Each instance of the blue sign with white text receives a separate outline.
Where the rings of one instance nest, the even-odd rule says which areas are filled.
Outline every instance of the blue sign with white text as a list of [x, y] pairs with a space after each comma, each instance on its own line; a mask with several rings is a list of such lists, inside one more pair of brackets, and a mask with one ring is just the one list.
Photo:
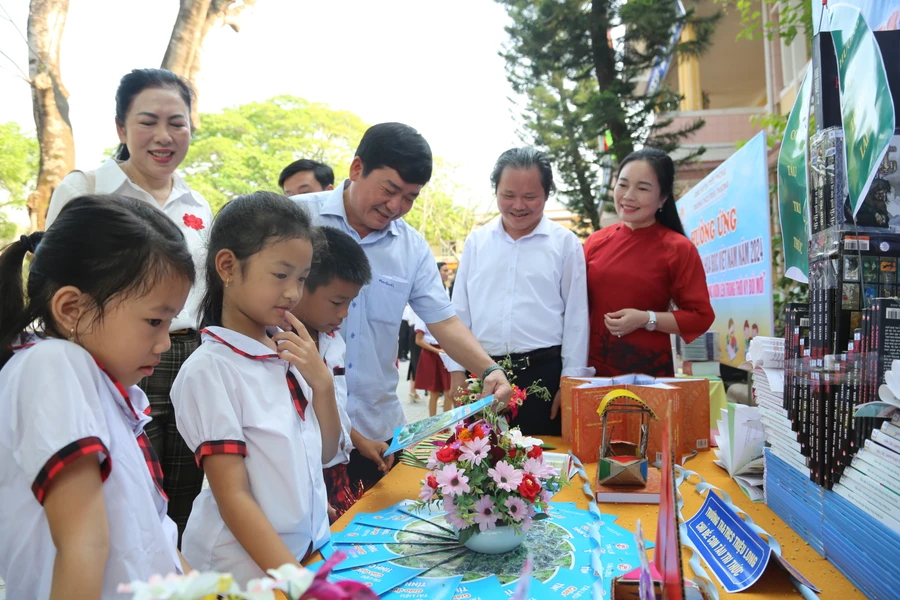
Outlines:
[[714, 492], [710, 491], [701, 509], [686, 523], [688, 536], [703, 559], [707, 563], [726, 592], [733, 593], [745, 590], [758, 580], [767, 567], [772, 552], [770, 547], [761, 537], [751, 530], [746, 525]]

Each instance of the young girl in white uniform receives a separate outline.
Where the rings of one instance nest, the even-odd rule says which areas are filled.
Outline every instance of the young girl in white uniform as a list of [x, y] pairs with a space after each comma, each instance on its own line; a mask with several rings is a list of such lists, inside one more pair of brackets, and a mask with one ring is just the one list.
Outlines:
[[[181, 571], [176, 525], [166, 516], [167, 502], [162, 486], [162, 470], [143, 429], [150, 419], [148, 398], [135, 384], [151, 374], [169, 345], [169, 324], [182, 309], [195, 276], [191, 255], [178, 228], [161, 211], [141, 201], [107, 196], [84, 196], [70, 201], [47, 232], [23, 236], [5, 249], [0, 259], [0, 526], [0, 575], [6, 582], [8, 598], [22, 600], [57, 598], [120, 598], [116, 591], [118, 584]], [[28, 252], [33, 253], [26, 294], [23, 290], [22, 262]]]
[[202, 344], [184, 364], [171, 391], [179, 431], [204, 469], [210, 485], [196, 500], [183, 538], [183, 552], [195, 569], [229, 572], [242, 584], [286, 563], [297, 563], [329, 539], [328, 505], [321, 467], [336, 455], [342, 436], [332, 374], [320, 357], [314, 341], [290, 311], [300, 299], [313, 255], [313, 241], [318, 237], [305, 211], [287, 198], [268, 192], [259, 192], [230, 201], [220, 212], [213, 223], [206, 267], [207, 291], [202, 306]]

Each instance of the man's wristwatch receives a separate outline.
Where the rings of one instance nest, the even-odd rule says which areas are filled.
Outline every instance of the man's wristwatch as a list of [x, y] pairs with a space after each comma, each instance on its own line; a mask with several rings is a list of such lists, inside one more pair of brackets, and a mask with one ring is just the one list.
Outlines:
[[647, 312], [649, 317], [648, 322], [643, 327], [648, 331], [655, 331], [657, 327], [657, 321], [656, 312], [647, 310]]

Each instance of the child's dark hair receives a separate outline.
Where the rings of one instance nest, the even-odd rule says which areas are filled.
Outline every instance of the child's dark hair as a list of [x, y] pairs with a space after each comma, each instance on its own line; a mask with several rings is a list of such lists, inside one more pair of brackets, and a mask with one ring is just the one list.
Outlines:
[[[101, 320], [105, 308], [113, 298], [144, 295], [163, 279], [179, 276], [193, 283], [195, 275], [194, 263], [181, 231], [162, 211], [142, 201], [117, 196], [89, 195], [76, 198], [67, 204], [49, 230], [21, 237], [5, 248], [0, 258], [0, 366], [11, 357], [10, 348], [33, 322], [38, 333], [66, 339], [68, 332], [59, 331], [51, 311], [51, 302], [55, 293], [64, 286], [73, 286], [91, 297]], [[28, 252], [34, 253], [28, 276], [27, 295], [23, 287], [23, 260]]]
[[[124, 127], [127, 114], [136, 96], [146, 89], [172, 89], [180, 95], [190, 113], [194, 96], [194, 91], [186, 81], [173, 72], [163, 69], [148, 68], [144, 69], [135, 69], [121, 78], [116, 94], [116, 122], [120, 127]], [[127, 147], [124, 143], [119, 146], [115, 158], [123, 161], [129, 159], [130, 155]], [[185, 117], [190, 118], [189, 114]]]
[[361, 246], [349, 235], [338, 229], [331, 227], [324, 226], [318, 228], [321, 235], [320, 245], [315, 250], [315, 255], [310, 272], [305, 284], [307, 290], [312, 293], [320, 286], [329, 284], [335, 278], [362, 286], [368, 284], [372, 277], [370, 265], [367, 257]]
[[239, 196], [227, 203], [214, 219], [210, 233], [206, 263], [206, 292], [201, 305], [201, 329], [208, 326], [221, 326], [224, 289], [224, 285], [218, 274], [215, 263], [217, 254], [226, 248], [232, 252], [243, 267], [249, 258], [260, 251], [269, 243], [299, 238], [309, 240], [315, 248], [318, 244], [319, 233], [311, 224], [310, 218], [306, 211], [295, 202], [280, 194], [264, 191], [258, 191], [251, 194]]

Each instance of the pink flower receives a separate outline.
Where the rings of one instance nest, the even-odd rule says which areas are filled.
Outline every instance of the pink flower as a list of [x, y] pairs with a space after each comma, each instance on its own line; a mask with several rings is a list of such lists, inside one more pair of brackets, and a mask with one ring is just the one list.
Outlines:
[[488, 473], [494, 480], [497, 484], [498, 488], [508, 491], [515, 491], [522, 481], [522, 472], [516, 469], [511, 465], [505, 461], [499, 461], [494, 468], [488, 469]]
[[555, 468], [545, 463], [542, 458], [528, 458], [523, 464], [522, 469], [526, 474], [530, 474], [539, 479], [545, 479], [557, 475], [557, 472]]
[[515, 496], [511, 496], [505, 501], [505, 505], [507, 508], [507, 512], [510, 518], [517, 522], [521, 521], [526, 514], [526, 506], [523, 500]]
[[488, 457], [490, 448], [488, 438], [487, 437], [476, 438], [470, 441], [466, 442], [463, 446], [460, 459], [468, 462], [473, 465], [480, 465], [481, 461]]
[[531, 527], [533, 522], [533, 520], [531, 516], [525, 516], [525, 517], [521, 525], [521, 528], [523, 532], [527, 532]]
[[426, 483], [426, 484], [422, 486], [419, 496], [418, 495], [419, 499], [425, 502], [428, 502], [432, 500], [434, 496], [436, 490], [430, 486]]
[[467, 493], [471, 490], [468, 484], [468, 477], [453, 464], [447, 464], [442, 470], [435, 472], [437, 482], [441, 487], [443, 494], [448, 495], [454, 495], [460, 493]]
[[495, 523], [500, 516], [496, 511], [493, 500], [488, 496], [483, 496], [475, 503], [475, 513], [474, 520], [479, 526], [480, 531], [484, 531], [487, 529], [495, 529]]
[[427, 469], [432, 470], [436, 469], [441, 463], [437, 458], [437, 453], [438, 449], [434, 449], [431, 453], [428, 460], [426, 465]]
[[447, 512], [446, 519], [450, 524], [458, 529], [466, 529], [469, 525], [466, 520], [457, 516], [457, 509], [454, 503], [452, 496], [445, 496], [443, 499], [443, 509]]
[[[544, 489], [540, 494], [540, 501], [546, 504], [552, 501], [553, 493], [548, 490]], [[547, 510], [549, 513], [549, 506]]]

